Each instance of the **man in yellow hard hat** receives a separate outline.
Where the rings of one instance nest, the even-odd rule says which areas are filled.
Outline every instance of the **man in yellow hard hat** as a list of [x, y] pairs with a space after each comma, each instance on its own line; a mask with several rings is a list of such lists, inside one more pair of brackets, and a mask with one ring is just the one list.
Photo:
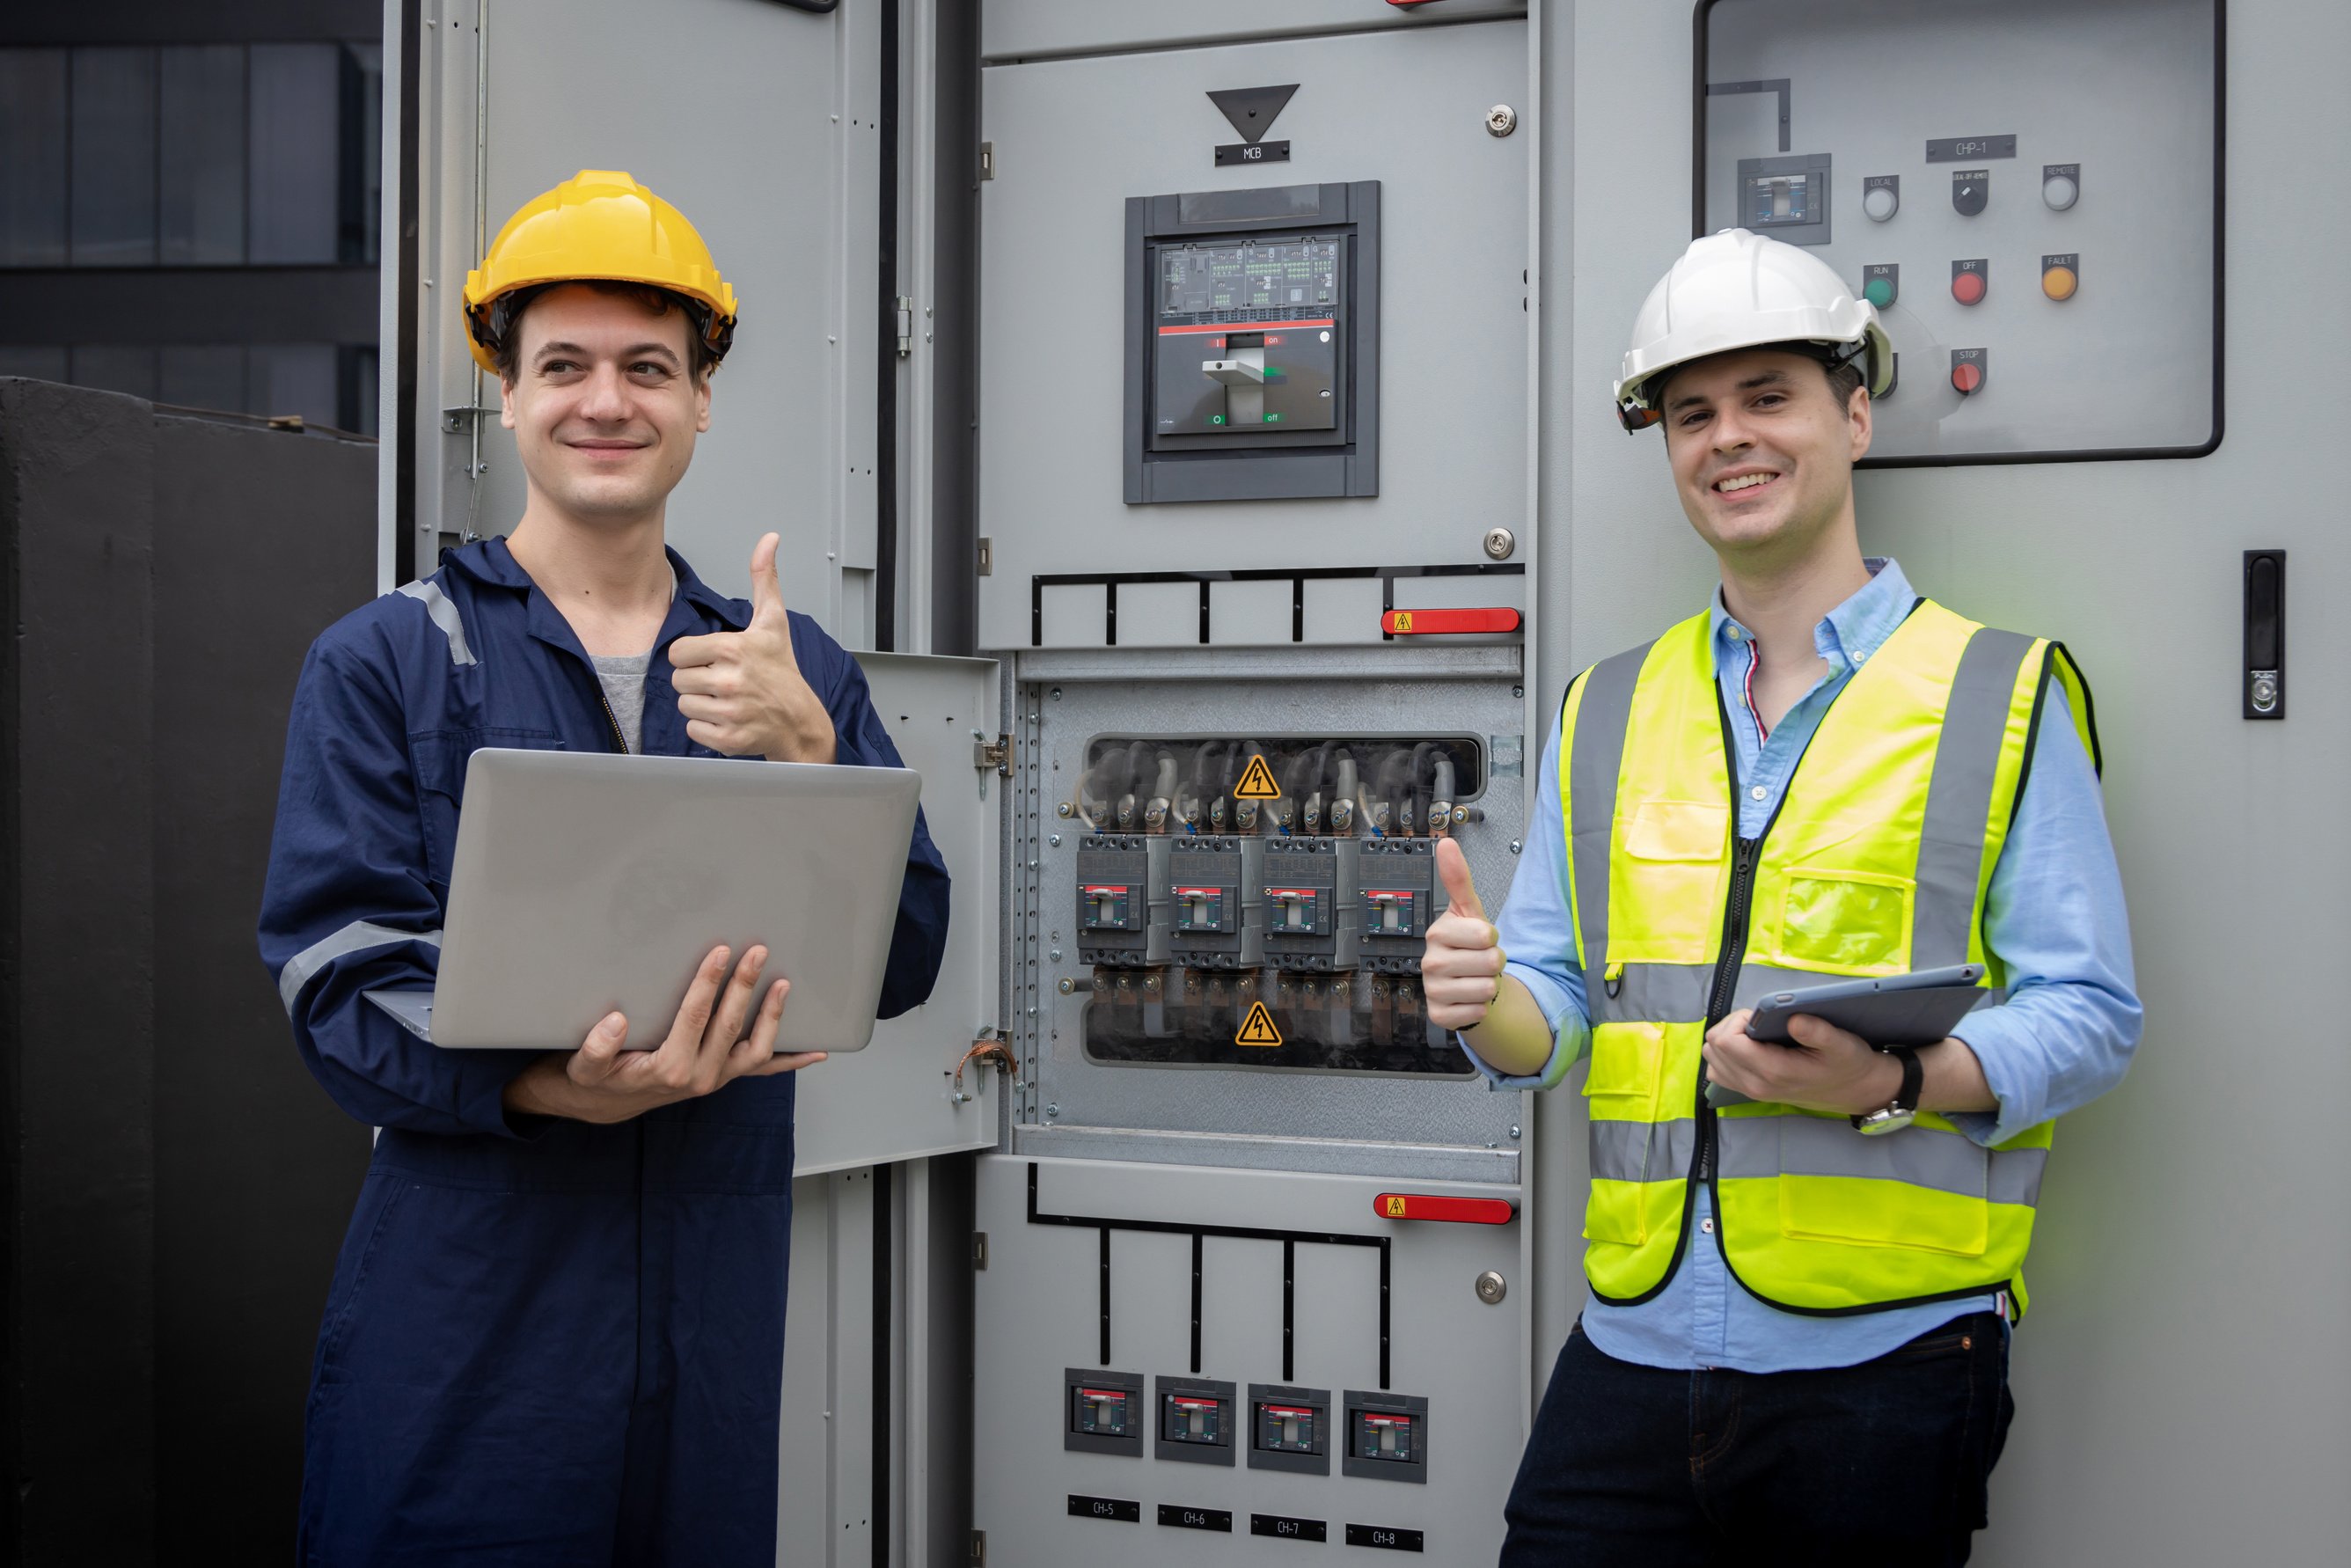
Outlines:
[[[770, 533], [753, 550], [751, 602], [717, 595], [664, 542], [665, 506], [710, 421], [713, 371], [732, 343], [737, 303], [691, 224], [626, 173], [587, 171], [525, 205], [501, 231], [465, 292], [475, 357], [496, 374], [528, 486], [512, 533], [445, 552], [440, 570], [344, 618], [313, 645], [295, 701], [259, 939], [306, 1063], [340, 1106], [381, 1133], [324, 1313], [308, 1411], [299, 1551], [305, 1563], [773, 1563], [795, 1070], [821, 1058], [773, 1052], [785, 983], [759, 984], [766, 951], [707, 954], [662, 1046], [622, 1052], [626, 1020], [608, 1017], [574, 1051], [537, 1054], [436, 1051], [363, 999], [365, 991], [432, 986], [469, 753], [481, 745], [899, 766], [856, 663], [811, 620], [786, 610]], [[946, 867], [917, 821], [880, 1005], [887, 1017], [921, 1003], [935, 982], [948, 918]]]

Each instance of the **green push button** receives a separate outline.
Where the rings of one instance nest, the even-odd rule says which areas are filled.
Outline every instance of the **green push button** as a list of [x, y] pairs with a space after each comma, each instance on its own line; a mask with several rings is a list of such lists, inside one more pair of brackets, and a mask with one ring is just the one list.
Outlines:
[[1870, 278], [1865, 287], [1864, 297], [1874, 308], [1884, 308], [1890, 304], [1894, 296], [1893, 287], [1889, 279], [1883, 277]]

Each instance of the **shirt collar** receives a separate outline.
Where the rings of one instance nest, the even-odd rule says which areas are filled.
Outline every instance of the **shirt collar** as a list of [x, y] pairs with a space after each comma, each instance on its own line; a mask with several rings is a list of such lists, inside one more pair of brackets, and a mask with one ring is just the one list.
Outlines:
[[[1872, 575], [1869, 582], [1828, 613], [1814, 629], [1816, 653], [1837, 671], [1844, 672], [1871, 657], [1908, 617], [1916, 602], [1916, 595], [1897, 562], [1890, 558], [1865, 558], [1864, 564]], [[1751, 632], [1729, 616], [1719, 585], [1708, 606], [1711, 643], [1718, 672], [1733, 657], [1743, 659], [1751, 646]]]
[[[444, 563], [475, 580], [528, 594], [536, 585], [515, 559], [504, 538], [493, 536], [444, 553]], [[750, 612], [747, 602], [728, 598], [707, 587], [675, 549], [664, 546], [677, 585], [674, 598], [695, 605], [731, 630], [739, 631], [748, 625]]]

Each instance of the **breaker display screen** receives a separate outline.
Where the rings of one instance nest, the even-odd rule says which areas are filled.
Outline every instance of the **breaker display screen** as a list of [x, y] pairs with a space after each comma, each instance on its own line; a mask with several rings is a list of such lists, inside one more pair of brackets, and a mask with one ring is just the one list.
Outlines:
[[1162, 1435], [1167, 1441], [1220, 1447], [1224, 1442], [1224, 1402], [1216, 1398], [1171, 1393], [1165, 1396]]
[[1263, 1452], [1311, 1454], [1316, 1451], [1317, 1436], [1322, 1412], [1311, 1406], [1260, 1402], [1258, 1407], [1257, 1448]]
[[1082, 1436], [1129, 1436], [1128, 1417], [1131, 1392], [1122, 1389], [1080, 1386], [1071, 1389], [1071, 1430]]
[[1160, 255], [1160, 315], [1163, 322], [1192, 323], [1215, 319], [1235, 321], [1270, 319], [1281, 315], [1310, 314], [1307, 306], [1333, 307], [1339, 296], [1340, 244], [1335, 238], [1287, 242], [1187, 246], [1163, 250]]
[[1353, 1458], [1408, 1464], [1414, 1461], [1415, 1420], [1410, 1415], [1357, 1410], [1353, 1416], [1354, 1427]]

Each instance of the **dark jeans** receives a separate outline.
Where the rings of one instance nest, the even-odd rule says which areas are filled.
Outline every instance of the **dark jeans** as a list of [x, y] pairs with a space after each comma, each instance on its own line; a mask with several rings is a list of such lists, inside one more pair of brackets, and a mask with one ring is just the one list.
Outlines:
[[1876, 1360], [1847, 1368], [1770, 1374], [1667, 1371], [1616, 1361], [1593, 1347], [1578, 1323], [1560, 1355], [1509, 1500], [1502, 1568], [1690, 1568], [1716, 1564], [1759, 1568], [1784, 1563], [1819, 1568], [1965, 1563], [1972, 1531], [1985, 1525], [1987, 1486], [2014, 1410], [2007, 1388], [2007, 1337], [1997, 1313], [1962, 1316]]

